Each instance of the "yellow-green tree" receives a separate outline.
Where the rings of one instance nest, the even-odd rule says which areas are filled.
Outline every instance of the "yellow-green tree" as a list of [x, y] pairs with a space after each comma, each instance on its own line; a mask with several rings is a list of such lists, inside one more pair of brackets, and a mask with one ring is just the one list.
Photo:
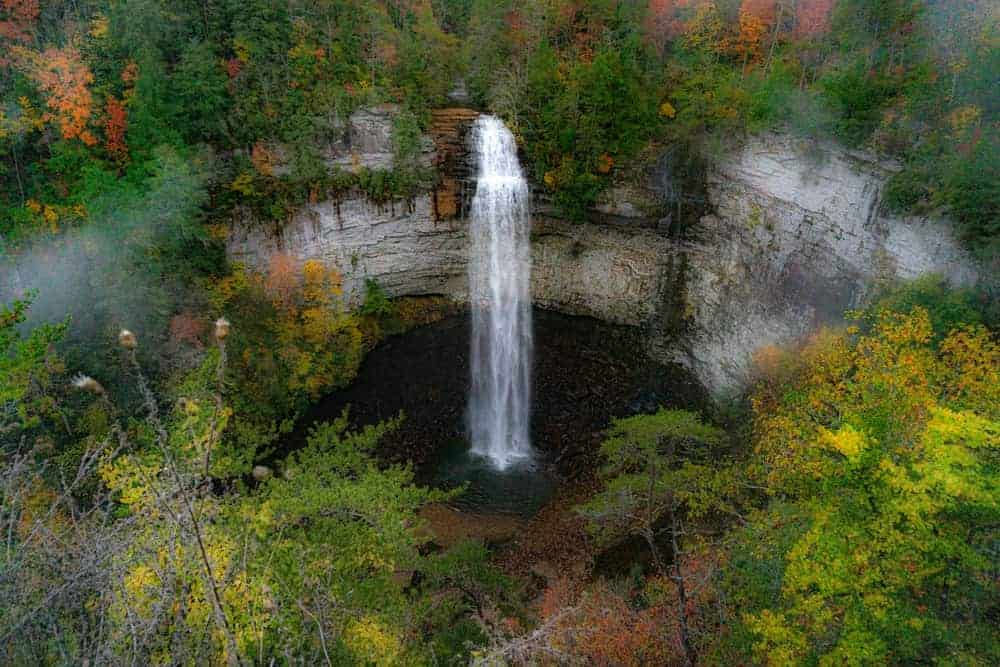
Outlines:
[[1000, 634], [986, 620], [995, 603], [998, 529], [1000, 519], [1000, 346], [982, 326], [953, 330], [935, 349], [928, 311], [916, 306], [907, 314], [883, 311], [863, 316], [860, 327], [819, 334], [799, 352], [799, 361], [777, 381], [763, 384], [754, 401], [755, 452], [761, 465], [757, 473], [771, 500], [735, 538], [733, 582], [755, 657], [766, 664], [901, 664], [941, 660], [962, 664], [995, 664], [1000, 654]]

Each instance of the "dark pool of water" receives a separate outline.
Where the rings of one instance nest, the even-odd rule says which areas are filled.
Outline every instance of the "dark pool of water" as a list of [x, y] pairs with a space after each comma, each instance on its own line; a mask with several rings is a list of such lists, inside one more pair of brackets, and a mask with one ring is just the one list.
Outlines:
[[493, 513], [517, 515], [527, 518], [535, 514], [552, 496], [557, 488], [558, 476], [552, 466], [537, 458], [518, 461], [502, 469], [497, 469], [491, 461], [470, 451], [469, 444], [463, 440], [455, 440], [443, 446], [433, 464], [422, 471], [421, 477], [424, 482], [443, 489], [454, 489], [465, 485], [465, 491], [447, 503], [458, 509], [475, 513]]
[[312, 407], [286, 445], [290, 448], [300, 442], [309, 423], [336, 418], [349, 405], [351, 421], [359, 427], [405, 413], [404, 425], [381, 443], [379, 454], [384, 460], [413, 463], [420, 483], [450, 487], [467, 480], [470, 490], [454, 503], [463, 509], [525, 515], [533, 513], [549, 498], [560, 481], [599, 465], [597, 453], [603, 431], [612, 419], [665, 406], [698, 409], [706, 403], [704, 390], [683, 367], [653, 363], [646, 354], [638, 328], [615, 326], [591, 318], [570, 316], [534, 309], [535, 358], [531, 434], [536, 456], [529, 464], [501, 472], [468, 453], [464, 419], [469, 378], [469, 317], [457, 316], [387, 339], [367, 355], [352, 386], [327, 396]]

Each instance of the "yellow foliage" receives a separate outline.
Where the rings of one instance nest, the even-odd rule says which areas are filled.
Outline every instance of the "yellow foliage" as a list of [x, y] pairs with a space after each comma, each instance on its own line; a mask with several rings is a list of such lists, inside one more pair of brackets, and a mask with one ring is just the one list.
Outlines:
[[668, 101], [664, 101], [659, 108], [659, 115], [669, 119], [673, 119], [676, 115], [676, 110], [672, 104]]
[[390, 666], [399, 664], [402, 657], [402, 644], [399, 638], [391, 633], [385, 625], [373, 617], [367, 616], [350, 623], [345, 632], [344, 642], [361, 663]]
[[243, 37], [236, 37], [233, 41], [233, 49], [238, 59], [244, 62], [249, 62], [250, 58], [250, 46]]
[[220, 280], [210, 287], [208, 295], [209, 302], [216, 311], [220, 311], [238, 295], [248, 288], [250, 281], [245, 265], [236, 261], [232, 266], [231, 273]]
[[973, 410], [994, 419], [1000, 419], [1000, 346], [984, 327], [968, 327], [951, 332], [940, 345], [942, 361], [941, 368], [941, 378], [948, 388], [948, 398], [953, 404], [964, 409]]
[[90, 36], [96, 39], [102, 39], [107, 36], [109, 28], [109, 21], [107, 17], [103, 15], [99, 15], [92, 20], [89, 32]]
[[955, 133], [962, 133], [970, 127], [978, 124], [982, 114], [980, 107], [973, 105], [967, 105], [953, 110], [947, 117], [949, 123]]
[[254, 177], [252, 173], [248, 172], [243, 172], [236, 177], [229, 185], [230, 189], [248, 197], [255, 196], [257, 192], [254, 186]]
[[157, 598], [155, 594], [161, 583], [155, 570], [146, 564], [140, 563], [132, 568], [124, 577], [124, 590], [128, 598], [128, 607], [141, 618], [148, 617]]
[[775, 613], [765, 609], [759, 614], [746, 619], [749, 628], [760, 638], [753, 648], [758, 655], [766, 656], [765, 664], [771, 667], [792, 667], [800, 664], [807, 650], [807, 642], [805, 637], [791, 624], [784, 617], [782, 613]]
[[229, 235], [229, 226], [224, 223], [213, 223], [206, 225], [206, 230], [210, 238], [219, 241], [223, 241], [227, 239]]
[[683, 41], [686, 47], [693, 50], [706, 49], [721, 53], [724, 45], [723, 33], [725, 28], [723, 18], [714, 2], [701, 2], [697, 7], [695, 14], [689, 23], [684, 35]]
[[[861, 655], [881, 664], [892, 649], [874, 645], [881, 623], [921, 630], [922, 618], [908, 615], [914, 589], [938, 582], [952, 569], [964, 568], [966, 578], [979, 566], [973, 561], [942, 556], [966, 538], [963, 508], [976, 507], [978, 512], [999, 507], [990, 465], [1000, 447], [1000, 349], [985, 328], [969, 327], [956, 330], [935, 347], [930, 316], [918, 306], [909, 313], [879, 312], [863, 316], [869, 326], [822, 332], [806, 343], [797, 356], [797, 370], [760, 386], [753, 400], [755, 445], [762, 459], [764, 480], [783, 512], [774, 516], [787, 524], [789, 502], [807, 521], [786, 554], [781, 591], [782, 611], [763, 610], [744, 619], [756, 638], [753, 651], [762, 663], [771, 665], [804, 664], [835, 627], [840, 634], [834, 645], [824, 647], [818, 664], [857, 664]], [[941, 550], [926, 548], [931, 539], [949, 545]]]
[[865, 436], [849, 425], [845, 425], [835, 432], [832, 432], [824, 428], [821, 431], [821, 441], [825, 446], [842, 454], [850, 461], [856, 460], [858, 456], [866, 447]]

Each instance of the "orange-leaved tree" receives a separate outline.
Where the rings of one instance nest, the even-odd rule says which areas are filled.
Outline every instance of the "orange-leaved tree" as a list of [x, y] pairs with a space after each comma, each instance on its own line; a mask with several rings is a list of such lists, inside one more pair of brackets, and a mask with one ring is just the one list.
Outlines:
[[92, 94], [89, 87], [94, 78], [88, 66], [83, 61], [79, 51], [74, 45], [61, 48], [49, 47], [43, 53], [19, 47], [13, 51], [22, 68], [44, 96], [48, 110], [44, 117], [46, 121], [56, 123], [64, 139], [79, 139], [88, 146], [96, 144], [97, 140], [88, 127], [93, 108]]

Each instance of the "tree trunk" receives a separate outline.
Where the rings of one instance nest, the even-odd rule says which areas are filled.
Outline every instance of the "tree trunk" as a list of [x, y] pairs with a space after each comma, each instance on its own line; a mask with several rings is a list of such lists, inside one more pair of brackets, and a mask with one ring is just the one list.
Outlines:
[[673, 553], [673, 559], [672, 572], [670, 576], [676, 587], [678, 598], [678, 621], [681, 637], [681, 641], [685, 654], [685, 667], [693, 667], [697, 662], [697, 654], [691, 638], [691, 634], [687, 619], [687, 595], [685, 582], [680, 562], [680, 552], [678, 540], [678, 526], [675, 507], [671, 507], [671, 541]]

